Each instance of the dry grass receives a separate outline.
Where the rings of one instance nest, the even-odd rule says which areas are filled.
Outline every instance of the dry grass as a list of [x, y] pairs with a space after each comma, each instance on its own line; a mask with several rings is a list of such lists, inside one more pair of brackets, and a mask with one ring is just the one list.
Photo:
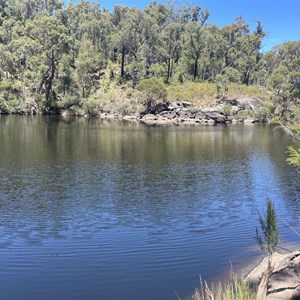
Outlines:
[[[129, 83], [121, 85], [104, 79], [101, 84], [95, 95], [83, 100], [82, 103], [85, 110], [97, 112], [101, 111], [116, 112], [123, 114], [127, 114], [144, 111], [146, 107], [145, 104], [146, 95], [142, 91], [132, 88], [132, 84]], [[218, 96], [217, 93], [217, 85], [213, 83], [188, 82], [183, 84], [174, 84], [166, 85], [167, 94], [166, 99], [161, 99], [163, 103], [165, 101], [171, 102], [176, 101], [186, 101], [192, 103], [193, 107], [210, 107], [216, 105]], [[226, 95], [227, 99], [239, 97], [251, 97], [263, 99], [267, 102], [270, 101], [271, 94], [269, 93], [261, 87], [251, 86], [247, 86], [239, 84], [229, 84]]]
[[263, 88], [265, 87], [252, 85], [250, 86], [240, 84], [232, 83], [228, 86], [227, 98], [246, 97], [251, 97], [256, 98], [267, 101], [268, 102], [270, 101], [272, 97], [272, 93]]
[[254, 300], [256, 297], [254, 293], [250, 288], [246, 282], [240, 277], [231, 270], [230, 278], [227, 282], [223, 283], [220, 282], [217, 284], [212, 283], [209, 287], [206, 281], [203, 281], [200, 277], [200, 288], [195, 290], [195, 292], [192, 298], [194, 300]]
[[217, 91], [216, 84], [210, 83], [204, 83], [188, 82], [190, 83], [171, 85], [167, 88], [168, 93], [167, 100], [171, 102], [174, 101], [186, 101], [191, 102], [195, 106], [202, 106], [202, 107], [215, 105], [216, 99], [216, 93]]

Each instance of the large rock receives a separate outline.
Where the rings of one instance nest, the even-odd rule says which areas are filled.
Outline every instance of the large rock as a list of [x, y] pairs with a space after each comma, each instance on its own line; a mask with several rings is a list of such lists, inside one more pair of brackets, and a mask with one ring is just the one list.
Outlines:
[[149, 114], [144, 115], [142, 118], [142, 120], [147, 121], [153, 121], [158, 119], [158, 117], [156, 115], [152, 114], [149, 113]]
[[224, 106], [225, 105], [218, 105], [216, 106], [203, 108], [201, 109], [202, 113], [206, 114], [209, 113], [219, 113], [219, 114], [223, 112]]
[[205, 113], [206, 117], [211, 120], [212, 120], [217, 123], [225, 123], [226, 119], [226, 117], [225, 116], [220, 114], [221, 113], [213, 112], [211, 113]]
[[204, 115], [201, 111], [197, 111], [199, 112], [194, 113], [194, 118], [197, 120], [201, 120], [205, 118], [205, 113]]
[[251, 98], [246, 98], [246, 97], [244, 98], [236, 99], [236, 103], [239, 108], [243, 110], [251, 110], [256, 111], [259, 105], [259, 101], [257, 99]]
[[192, 117], [192, 116], [191, 112], [187, 111], [180, 111], [178, 114], [178, 119], [183, 120], [187, 119], [191, 119]]
[[[287, 254], [274, 253], [272, 257], [272, 264], [273, 268], [270, 275], [267, 288], [267, 299], [272, 300], [279, 299], [292, 300], [300, 299], [300, 250]], [[251, 271], [245, 280], [252, 286], [258, 286], [263, 274], [267, 269], [268, 261], [267, 257], [262, 260], [260, 264]]]
[[170, 110], [175, 110], [177, 111], [183, 108], [184, 108], [192, 106], [193, 105], [189, 102], [185, 101], [176, 101], [169, 103], [168, 108]]
[[165, 118], [169, 119], [173, 119], [177, 117], [177, 115], [175, 111], [165, 111], [160, 114], [160, 115], [164, 117]]

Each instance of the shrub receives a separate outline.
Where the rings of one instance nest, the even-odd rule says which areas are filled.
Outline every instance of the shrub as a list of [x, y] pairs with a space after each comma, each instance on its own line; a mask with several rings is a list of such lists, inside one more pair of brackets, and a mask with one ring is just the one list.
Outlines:
[[225, 106], [224, 104], [223, 110], [223, 114], [226, 116], [230, 116], [232, 113], [232, 109], [231, 105], [227, 104]]
[[83, 108], [87, 114], [92, 115], [98, 115], [102, 110], [102, 106], [101, 101], [92, 97], [89, 97], [83, 104]]
[[269, 259], [268, 262], [268, 267], [271, 268], [271, 257], [274, 252], [275, 249], [279, 242], [279, 234], [277, 226], [277, 219], [275, 210], [273, 202], [269, 199], [267, 201], [267, 211], [265, 216], [262, 216], [259, 212], [259, 220], [261, 227], [262, 235], [260, 235], [258, 230], [256, 227], [256, 238], [257, 242], [263, 253], [267, 254]]
[[244, 120], [248, 118], [253, 117], [253, 111], [247, 110], [240, 110], [235, 116], [236, 119], [239, 119]]
[[163, 82], [163, 80], [155, 77], [151, 77], [153, 78], [145, 79], [141, 80], [139, 84], [136, 86], [137, 90], [141, 91], [147, 98], [151, 98], [155, 101], [156, 100], [162, 99], [160, 100], [166, 100], [167, 95], [167, 91]]

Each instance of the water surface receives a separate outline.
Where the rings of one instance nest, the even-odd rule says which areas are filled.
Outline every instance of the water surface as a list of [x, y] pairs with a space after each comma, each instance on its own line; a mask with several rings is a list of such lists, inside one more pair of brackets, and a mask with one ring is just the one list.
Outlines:
[[[286, 147], [292, 141], [281, 132], [267, 126], [193, 127], [148, 127], [132, 123], [102, 121], [98, 119], [39, 117], [1, 116], [0, 122], [0, 299], [106, 299], [113, 300], [152, 299], [176, 300], [175, 291], [183, 298], [191, 293], [198, 284], [199, 273], [208, 281], [216, 280], [229, 270], [229, 260], [237, 269], [259, 254], [254, 238], [258, 223], [257, 210], [263, 211], [268, 196], [274, 201], [279, 216], [300, 231], [299, 181], [295, 171], [286, 164]], [[283, 222], [279, 221], [282, 243], [299, 241]]]

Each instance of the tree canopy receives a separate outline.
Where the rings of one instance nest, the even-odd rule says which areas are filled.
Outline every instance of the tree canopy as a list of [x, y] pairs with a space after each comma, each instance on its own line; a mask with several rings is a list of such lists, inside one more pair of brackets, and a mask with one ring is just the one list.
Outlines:
[[47, 110], [55, 109], [57, 103], [67, 96], [82, 99], [98, 95], [107, 85], [103, 77], [116, 84], [129, 83], [134, 88], [140, 81], [154, 77], [159, 78], [166, 84], [192, 81], [209, 82], [238, 83], [248, 85], [257, 85], [273, 88], [283, 102], [300, 98], [300, 41], [288, 42], [278, 46], [266, 53], [261, 52], [262, 41], [266, 34], [260, 21], [256, 22], [256, 28], [252, 31], [244, 19], [238, 16], [231, 24], [221, 27], [209, 22], [209, 11], [196, 5], [186, 4], [179, 6], [172, 2], [167, 5], [151, 1], [145, 9], [116, 5], [111, 12], [97, 4], [82, 0], [75, 4], [70, 3], [64, 6], [62, 0], [32, 0], [28, 1], [12, 0], [0, 2], [0, 101], [33, 99]]

